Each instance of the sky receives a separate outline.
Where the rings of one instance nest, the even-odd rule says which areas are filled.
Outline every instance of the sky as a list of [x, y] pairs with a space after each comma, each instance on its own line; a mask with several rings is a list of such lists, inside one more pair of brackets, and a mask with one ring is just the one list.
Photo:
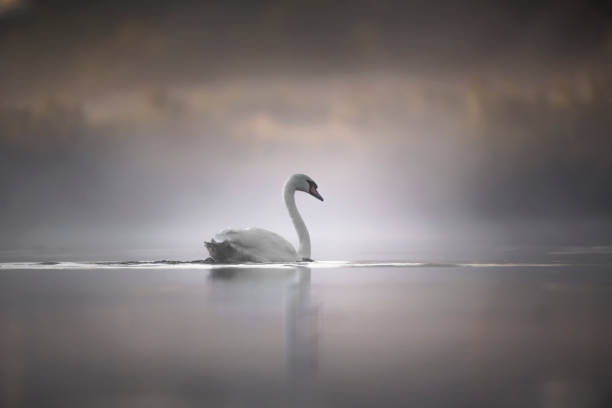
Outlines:
[[50, 1], [0, 0], [0, 251], [5, 258], [24, 250], [39, 257], [49, 254], [85, 253], [98, 258], [117, 256], [118, 251], [153, 249], [163, 256], [206, 257], [201, 243], [223, 228], [256, 226], [275, 230], [295, 242], [295, 235], [281, 200], [281, 187], [291, 173], [307, 173], [318, 183], [324, 204], [300, 194], [297, 200], [313, 239], [313, 256], [333, 259], [341, 255], [363, 258], [375, 254], [410, 254], [411, 248], [452, 248], [496, 243], [507, 245], [610, 245], [612, 241], [612, 9], [606, 2], [540, 2], [278, 1], [167, 2], [157, 1]]

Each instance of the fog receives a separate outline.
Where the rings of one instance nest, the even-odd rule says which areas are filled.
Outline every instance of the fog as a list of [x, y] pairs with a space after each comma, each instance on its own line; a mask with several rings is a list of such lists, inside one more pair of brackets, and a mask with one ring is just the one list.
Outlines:
[[566, 3], [539, 6], [435, 7], [420, 2], [357, 2], [343, 3], [225, 2], [219, 6], [189, 2], [173, 5], [147, 2], [103, 3], [14, 1], [0, 4], [0, 246], [3, 258], [67, 256], [77, 253], [94, 259], [126, 257], [205, 257], [201, 243], [222, 228], [256, 226], [270, 229], [296, 240], [281, 198], [281, 185], [290, 174], [303, 171], [317, 181], [324, 203], [300, 195], [297, 200], [311, 233], [314, 258], [412, 257], [427, 252], [440, 259], [449, 250], [507, 245], [609, 245], [612, 240], [612, 142], [611, 9]]

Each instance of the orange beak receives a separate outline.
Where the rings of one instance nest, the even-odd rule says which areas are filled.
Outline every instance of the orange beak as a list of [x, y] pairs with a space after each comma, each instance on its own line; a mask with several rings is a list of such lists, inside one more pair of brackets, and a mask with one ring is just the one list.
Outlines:
[[311, 195], [322, 201], [324, 201], [323, 197], [319, 194], [315, 186], [313, 185], [311, 185], [310, 190], [311, 191], [309, 191]]

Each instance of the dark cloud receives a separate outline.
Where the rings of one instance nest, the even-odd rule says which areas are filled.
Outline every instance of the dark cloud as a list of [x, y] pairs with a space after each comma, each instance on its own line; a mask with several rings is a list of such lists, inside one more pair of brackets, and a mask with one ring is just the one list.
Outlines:
[[365, 1], [337, 2], [240, 2], [107, 2], [47, 1], [31, 3], [27, 11], [2, 21], [0, 49], [4, 62], [0, 68], [0, 78], [13, 90], [50, 88], [55, 93], [68, 84], [89, 91], [159, 81], [200, 81], [218, 77], [250, 75], [277, 75], [308, 76], [335, 73], [357, 72], [370, 69], [415, 72], [434, 72], [477, 76], [485, 71], [522, 72], [562, 70], [610, 61], [612, 37], [610, 26], [612, 12], [607, 5], [569, 2], [506, 3], [450, 2], [443, 4], [424, 2]]

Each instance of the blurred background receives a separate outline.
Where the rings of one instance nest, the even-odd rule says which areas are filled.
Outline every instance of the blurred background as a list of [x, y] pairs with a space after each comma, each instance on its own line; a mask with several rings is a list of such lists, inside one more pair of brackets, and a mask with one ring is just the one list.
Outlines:
[[291, 173], [304, 172], [315, 179], [326, 201], [322, 204], [304, 195], [297, 199], [311, 232], [315, 259], [412, 258], [426, 252], [436, 259], [451, 250], [523, 245], [556, 245], [610, 249], [612, 206], [612, 8], [605, 2], [506, 2], [284, 1], [164, 2], [160, 1], [102, 2], [0, 0], [0, 255], [1, 259], [64, 258], [204, 258], [202, 242], [224, 227], [259, 226], [296, 240], [281, 198], [282, 184]]

